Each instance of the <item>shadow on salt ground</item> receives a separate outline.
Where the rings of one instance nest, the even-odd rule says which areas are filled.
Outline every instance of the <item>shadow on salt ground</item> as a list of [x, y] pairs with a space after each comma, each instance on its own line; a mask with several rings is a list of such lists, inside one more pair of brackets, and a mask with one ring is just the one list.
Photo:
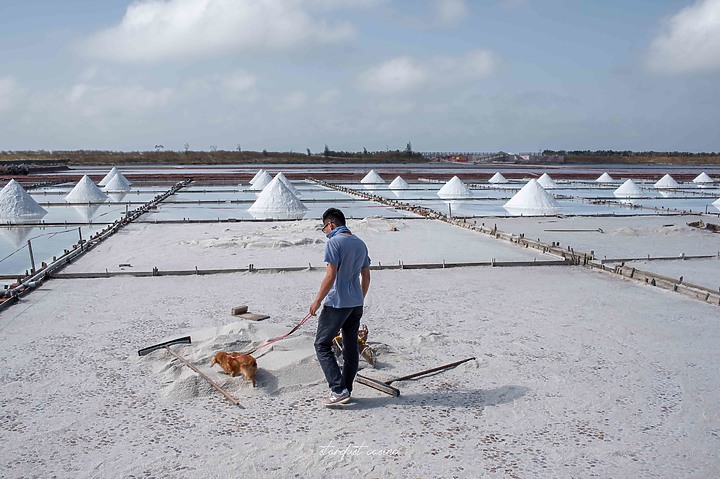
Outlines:
[[523, 386], [510, 385], [488, 390], [481, 389], [470, 390], [422, 393], [403, 395], [397, 398], [391, 396], [371, 398], [354, 398], [354, 403], [346, 407], [354, 409], [368, 409], [386, 407], [390, 404], [409, 406], [436, 406], [458, 408], [481, 408], [509, 403], [521, 398], [528, 392], [529, 388]]

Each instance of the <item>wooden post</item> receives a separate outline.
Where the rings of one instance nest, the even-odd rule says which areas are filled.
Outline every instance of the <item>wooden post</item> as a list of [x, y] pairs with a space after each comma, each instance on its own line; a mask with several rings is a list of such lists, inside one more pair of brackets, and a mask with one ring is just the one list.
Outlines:
[[31, 240], [28, 240], [27, 243], [30, 257], [31, 263], [31, 270], [34, 274], [36, 268], [35, 267], [35, 263], [32, 248], [31, 244]]

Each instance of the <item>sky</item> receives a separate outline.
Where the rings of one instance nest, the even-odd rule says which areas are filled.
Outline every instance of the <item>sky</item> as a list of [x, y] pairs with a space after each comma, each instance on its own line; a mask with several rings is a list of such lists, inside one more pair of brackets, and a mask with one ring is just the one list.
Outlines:
[[155, 150], [254, 150], [320, 152], [325, 148], [350, 151], [404, 149], [409, 141], [415, 151], [535, 152], [545, 149], [595, 149], [720, 152], [720, 0], [310, 0], [2, 0], [0, 7], [0, 150]]

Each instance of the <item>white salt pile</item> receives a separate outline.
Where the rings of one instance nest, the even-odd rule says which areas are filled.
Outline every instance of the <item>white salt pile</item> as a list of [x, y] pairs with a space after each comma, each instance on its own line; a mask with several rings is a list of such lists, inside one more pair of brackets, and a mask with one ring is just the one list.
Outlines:
[[254, 176], [249, 182], [250, 185], [253, 185], [262, 174], [266, 172], [265, 171], [264, 169], [259, 169]]
[[95, 185], [87, 175], [85, 175], [65, 198], [65, 201], [69, 203], [100, 203], [105, 202], [109, 197]]
[[613, 195], [618, 198], [638, 198], [642, 197], [642, 191], [631, 179], [627, 179], [620, 187], [613, 191]]
[[106, 184], [103, 189], [106, 192], [125, 192], [131, 189], [129, 181], [119, 172], [113, 176]]
[[601, 176], [596, 179], [597, 184], [598, 183], [611, 183], [615, 180], [606, 172], [604, 172]]
[[0, 192], [0, 218], [7, 219], [16, 219], [29, 220], [40, 219], [48, 212], [38, 204], [24, 189], [16, 180], [12, 179], [8, 183]]
[[662, 188], [678, 188], [679, 184], [673, 179], [671, 175], [665, 174], [659, 181], [654, 184], [654, 187], [659, 189]]
[[717, 200], [712, 203], [712, 205], [719, 207], [720, 207], [720, 198], [717, 199]]
[[508, 181], [500, 172], [496, 172], [488, 181], [489, 183], [496, 184], [503, 184], [508, 183]]
[[713, 178], [712, 178], [704, 172], [703, 172], [693, 180], [693, 184], [694, 183], [701, 187], [705, 187], [712, 184], [714, 182]]
[[508, 209], [523, 210], [528, 210], [533, 212], [552, 213], [556, 211], [560, 206], [556, 199], [540, 185], [535, 179], [532, 179], [521, 189], [506, 203], [503, 206]]
[[383, 184], [386, 182], [373, 170], [371, 170], [361, 181], [361, 183], [366, 184]]
[[274, 177], [280, 179], [291, 192], [296, 196], [301, 196], [301, 194], [287, 178], [282, 172], [280, 172]]
[[273, 179], [271, 175], [267, 171], [261, 170], [262, 171], [258, 176], [252, 183], [249, 189], [255, 191], [259, 191], [264, 189]]
[[113, 167], [110, 171], [110, 172], [105, 175], [98, 185], [100, 186], [104, 186], [108, 184], [108, 182], [120, 171], [115, 167]]
[[552, 189], [557, 187], [557, 185], [553, 179], [546, 173], [544, 173], [537, 181], [540, 185], [541, 186], [546, 189]]
[[437, 193], [440, 198], [447, 199], [457, 199], [470, 198], [472, 197], [472, 193], [462, 181], [456, 176], [455, 176], [445, 184]]
[[389, 188], [393, 190], [408, 189], [409, 185], [402, 177], [398, 176], [390, 183]]
[[257, 199], [248, 210], [255, 218], [271, 219], [297, 219], [301, 218], [305, 215], [307, 208], [287, 187], [280, 179], [276, 177], [262, 190]]

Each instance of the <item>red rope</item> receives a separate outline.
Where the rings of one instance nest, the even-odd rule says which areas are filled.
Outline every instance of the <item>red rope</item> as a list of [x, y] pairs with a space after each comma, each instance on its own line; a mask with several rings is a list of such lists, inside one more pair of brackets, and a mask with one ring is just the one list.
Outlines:
[[287, 333], [281, 336], [271, 339], [267, 341], [263, 344], [244, 354], [251, 354], [262, 348], [279, 341], [284, 339], [292, 334], [296, 331], [309, 320], [312, 316], [309, 312], [302, 320]]

